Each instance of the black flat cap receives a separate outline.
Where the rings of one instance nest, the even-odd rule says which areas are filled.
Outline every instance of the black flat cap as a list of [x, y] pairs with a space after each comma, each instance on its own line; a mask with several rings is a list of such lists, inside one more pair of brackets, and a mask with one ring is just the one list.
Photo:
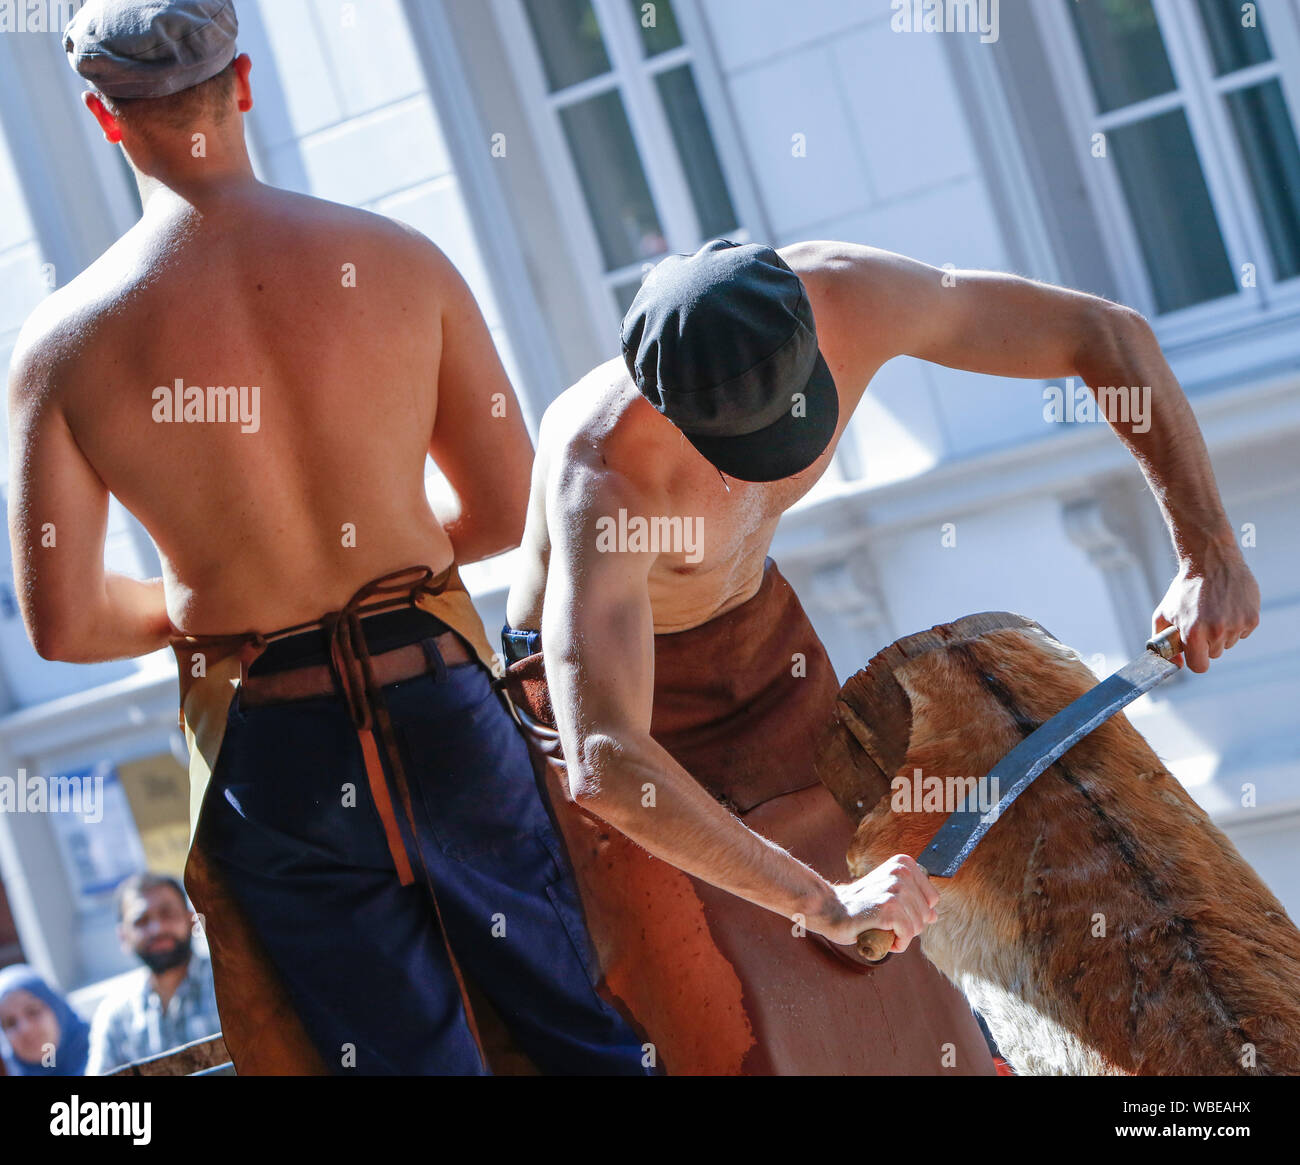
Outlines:
[[818, 346], [814, 317], [801, 279], [771, 247], [714, 238], [693, 255], [667, 256], [647, 275], [622, 323], [621, 338], [625, 362], [640, 392], [689, 439], [698, 451], [724, 473], [742, 480], [765, 482], [789, 477], [809, 467], [828, 447], [837, 426], [839, 406], [835, 382]]

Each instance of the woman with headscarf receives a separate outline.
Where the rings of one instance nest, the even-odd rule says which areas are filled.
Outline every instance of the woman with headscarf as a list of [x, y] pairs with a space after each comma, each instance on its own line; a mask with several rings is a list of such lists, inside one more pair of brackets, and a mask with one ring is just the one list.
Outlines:
[[84, 1074], [89, 1048], [89, 1025], [72, 1008], [63, 997], [29, 966], [18, 964], [0, 970], [0, 1050], [6, 1072], [11, 1075], [42, 1075], [75, 1076]]

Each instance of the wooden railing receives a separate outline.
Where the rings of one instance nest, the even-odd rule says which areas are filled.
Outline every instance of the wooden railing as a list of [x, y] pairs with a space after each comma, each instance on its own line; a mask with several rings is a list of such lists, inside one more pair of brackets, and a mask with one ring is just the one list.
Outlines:
[[107, 1075], [111, 1076], [171, 1076], [234, 1075], [234, 1070], [221, 1035], [217, 1034], [190, 1043], [161, 1054], [127, 1064]]

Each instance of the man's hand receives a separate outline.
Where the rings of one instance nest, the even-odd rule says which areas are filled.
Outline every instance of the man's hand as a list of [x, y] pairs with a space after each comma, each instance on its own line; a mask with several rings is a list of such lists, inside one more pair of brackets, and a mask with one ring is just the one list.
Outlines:
[[895, 933], [890, 952], [901, 952], [930, 924], [937, 921], [936, 907], [940, 896], [922, 868], [908, 855], [893, 856], [861, 878], [851, 883], [832, 886], [834, 898], [824, 916], [809, 919], [807, 926], [836, 944], [852, 945], [863, 931], [871, 929], [890, 930]]
[[1177, 627], [1184, 646], [1183, 656], [1193, 672], [1205, 673], [1211, 659], [1216, 659], [1239, 640], [1247, 637], [1259, 622], [1260, 598], [1259, 587], [1234, 541], [1227, 539], [1209, 543], [1206, 551], [1194, 558], [1184, 558], [1177, 575], [1153, 614], [1153, 633], [1172, 625]]

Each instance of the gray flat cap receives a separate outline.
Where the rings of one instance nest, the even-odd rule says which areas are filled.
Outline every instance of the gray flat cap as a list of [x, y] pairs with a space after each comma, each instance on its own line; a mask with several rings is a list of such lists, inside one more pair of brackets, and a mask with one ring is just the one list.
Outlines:
[[63, 30], [64, 45], [71, 67], [107, 97], [158, 98], [197, 85], [222, 71], [234, 58], [238, 23], [232, 0], [89, 0]]

